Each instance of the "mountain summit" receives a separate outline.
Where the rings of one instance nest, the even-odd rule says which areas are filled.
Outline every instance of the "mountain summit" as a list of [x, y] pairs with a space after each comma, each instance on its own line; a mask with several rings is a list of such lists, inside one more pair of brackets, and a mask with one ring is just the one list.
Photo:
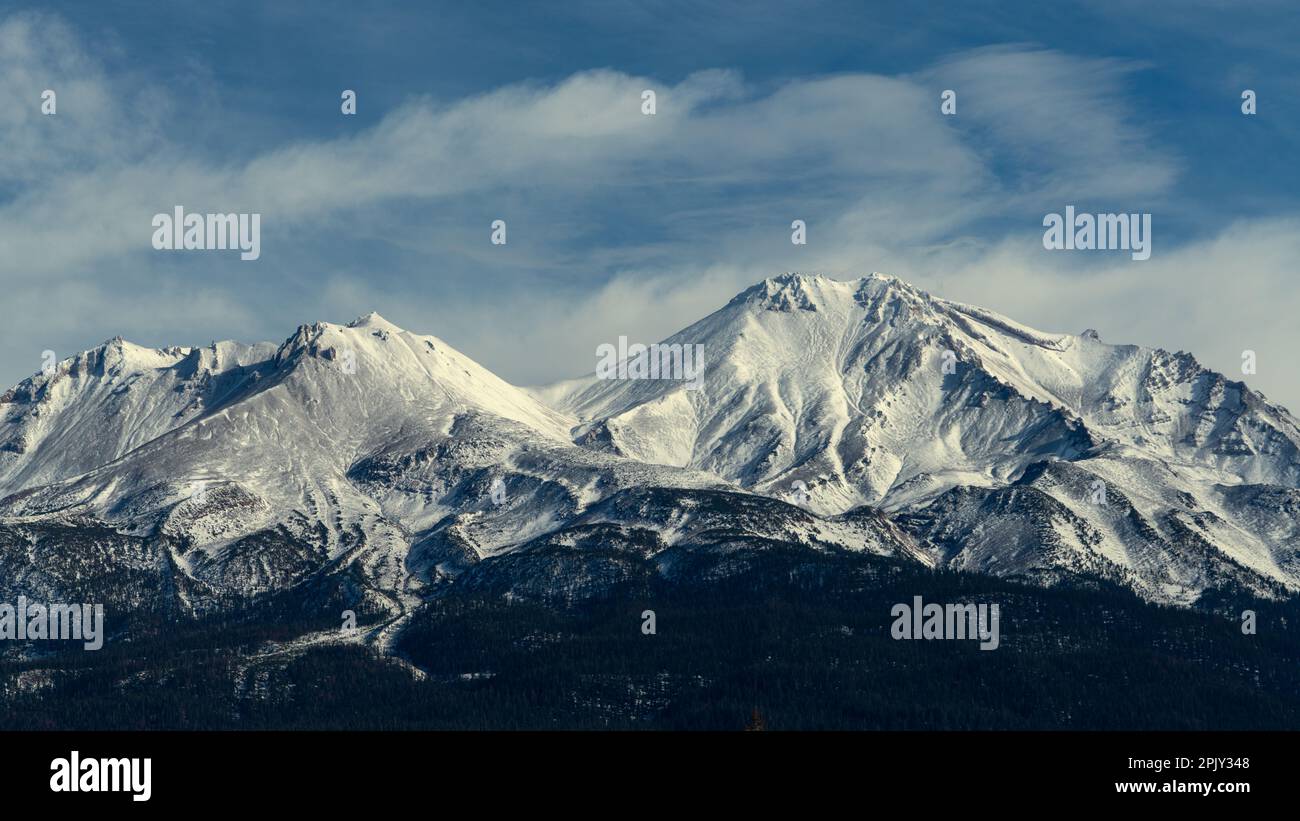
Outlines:
[[[1229, 587], [1274, 596], [1300, 588], [1300, 428], [1290, 414], [1240, 383], [1201, 367], [1190, 354], [1104, 343], [1098, 336], [1042, 333], [993, 312], [941, 299], [881, 273], [846, 282], [793, 272], [758, 283], [663, 344], [702, 346], [704, 369], [699, 391], [672, 379], [579, 379], [536, 391], [513, 387], [437, 338], [410, 333], [372, 313], [347, 324], [302, 324], [284, 343], [149, 350], [115, 339], [26, 380], [0, 397], [0, 580], [0, 587], [55, 592], [95, 580], [127, 589], [105, 595], [137, 603], [162, 590], [170, 607], [193, 612], [280, 591], [358, 591], [396, 617], [447, 583], [477, 584], [495, 557], [525, 557], [506, 587], [576, 596], [583, 585], [617, 584], [620, 554], [659, 558], [751, 540], [773, 540], [818, 550], [847, 549], [1049, 583], [1072, 577], [1108, 578], [1154, 600], [1189, 605], [1207, 590]], [[60, 546], [94, 533], [80, 557]], [[682, 564], [662, 558], [663, 573]]]

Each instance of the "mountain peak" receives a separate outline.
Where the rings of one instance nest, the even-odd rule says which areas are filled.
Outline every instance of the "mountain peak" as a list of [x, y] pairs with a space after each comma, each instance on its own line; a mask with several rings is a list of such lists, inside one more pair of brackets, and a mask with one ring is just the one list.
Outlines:
[[739, 294], [732, 300], [732, 304], [749, 303], [767, 310], [785, 312], [799, 310], [811, 312], [824, 311], [828, 308], [842, 306], [862, 305], [880, 298], [898, 295], [912, 301], [928, 301], [934, 299], [929, 294], [895, 276], [878, 272], [851, 279], [836, 279], [824, 274], [809, 272], [789, 271], [757, 283]]
[[381, 329], [393, 332], [403, 332], [403, 329], [387, 320], [375, 311], [371, 311], [346, 324], [350, 328], [370, 328]]

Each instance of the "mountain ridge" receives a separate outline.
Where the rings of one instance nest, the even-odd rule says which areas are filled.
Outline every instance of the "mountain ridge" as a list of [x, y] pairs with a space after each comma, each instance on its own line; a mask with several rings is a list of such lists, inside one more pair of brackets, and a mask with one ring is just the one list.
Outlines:
[[[59, 363], [52, 373], [34, 375], [0, 396], [0, 526], [15, 533], [92, 524], [134, 542], [122, 552], [148, 564], [161, 589], [187, 590], [185, 603], [252, 596], [345, 576], [398, 615], [480, 563], [528, 545], [601, 545], [640, 552], [745, 539], [781, 539], [815, 549], [847, 549], [1049, 583], [1074, 575], [1100, 575], [1154, 600], [1188, 606], [1207, 590], [1228, 584], [1273, 597], [1300, 589], [1295, 512], [1300, 501], [1300, 427], [1285, 409], [1179, 352], [1103, 343], [1095, 333], [1049, 335], [982, 308], [943, 300], [883, 273], [846, 281], [789, 272], [757, 283], [664, 342], [704, 345], [703, 389], [689, 391], [680, 381], [579, 378], [531, 390], [511, 385], [436, 337], [410, 333], [372, 312], [345, 324], [303, 324], [283, 342], [147, 349], [117, 338]], [[70, 580], [46, 574], [0, 540], [0, 568], [55, 590]], [[776, 500], [755, 509], [745, 496]], [[707, 509], [713, 525], [691, 525]]]

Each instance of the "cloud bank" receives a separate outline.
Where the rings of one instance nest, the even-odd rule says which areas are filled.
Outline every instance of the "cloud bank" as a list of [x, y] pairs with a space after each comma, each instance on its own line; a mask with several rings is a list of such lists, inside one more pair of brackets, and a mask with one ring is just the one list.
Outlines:
[[[946, 297], [979, 304], [1054, 332], [1096, 327], [1108, 341], [1183, 348], [1238, 379], [1241, 350], [1257, 350], [1260, 373], [1245, 380], [1292, 408], [1300, 408], [1300, 392], [1287, 358], [1297, 344], [1295, 289], [1287, 289], [1297, 259], [1296, 216], [1284, 213], [1222, 222], [1209, 234], [1184, 230], [1198, 206], [1184, 195], [1185, 165], [1131, 100], [1130, 86], [1146, 64], [1015, 44], [961, 51], [908, 74], [843, 73], [751, 82], [735, 69], [700, 70], [672, 83], [601, 67], [549, 82], [522, 81], [456, 99], [413, 96], [377, 119], [326, 137], [311, 133], [272, 140], [253, 152], [244, 138], [223, 149], [220, 120], [153, 80], [114, 71], [59, 18], [26, 14], [0, 21], [0, 289], [6, 294], [0, 373], [8, 384], [37, 369], [42, 349], [68, 355], [118, 333], [143, 344], [203, 344], [212, 338], [279, 339], [302, 321], [348, 319], [374, 309], [413, 331], [436, 334], [517, 384], [539, 384], [591, 370], [596, 346], [622, 335], [649, 342], [666, 336], [713, 310], [751, 282], [790, 269], [845, 277], [886, 270]], [[1118, 256], [1043, 251], [1041, 218], [1070, 204], [1098, 210], [1148, 211], [1154, 215], [1154, 254], [1145, 263]], [[179, 204], [191, 210], [262, 213], [262, 257], [257, 262], [152, 251], [150, 218]], [[58, 115], [41, 116], [38, 96], [44, 87], [58, 90]], [[488, 243], [494, 218], [510, 225], [506, 247]], [[807, 221], [808, 245], [790, 245], [790, 222]], [[957, 115], [939, 113], [942, 90], [957, 90]], [[657, 92], [656, 114], [640, 112], [644, 89]], [[193, 143], [196, 122], [219, 136]]]

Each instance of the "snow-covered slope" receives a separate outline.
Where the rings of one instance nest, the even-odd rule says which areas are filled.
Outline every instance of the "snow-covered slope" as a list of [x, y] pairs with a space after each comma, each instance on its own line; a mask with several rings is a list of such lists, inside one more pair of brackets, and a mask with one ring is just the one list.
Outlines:
[[[3, 430], [11, 443], [0, 502], [0, 526], [10, 528], [11, 550], [0, 533], [0, 578], [45, 590], [60, 587], [33, 559], [50, 548], [21, 549], [22, 544], [66, 536], [66, 526], [105, 528], [126, 540], [110, 548], [146, 574], [157, 570], [159, 588], [183, 591], [186, 607], [229, 596], [245, 598], [302, 584], [323, 573], [352, 572], [397, 612], [416, 600], [427, 583], [455, 575], [470, 564], [571, 525], [599, 501], [630, 488], [737, 491], [734, 485], [704, 472], [650, 464], [579, 448], [568, 438], [577, 421], [503, 381], [434, 337], [413, 335], [372, 314], [346, 326], [321, 323], [301, 327], [280, 347], [216, 345], [227, 357], [214, 363], [210, 350], [147, 351], [117, 340], [59, 365], [56, 375], [30, 378], [5, 396]], [[896, 527], [864, 542], [864, 530], [842, 527], [840, 547], [921, 555]], [[754, 535], [808, 541], [804, 524], [772, 521]], [[76, 576], [75, 564], [60, 571]]]
[[709, 470], [759, 492], [786, 493], [794, 480], [805, 481], [817, 509], [834, 513], [865, 503], [896, 507], [930, 498], [955, 485], [1005, 485], [1032, 463], [1047, 458], [1078, 459], [1109, 443], [1133, 447], [1162, 460], [1216, 471], [1222, 479], [1295, 485], [1300, 476], [1300, 431], [1292, 417], [1243, 385], [1201, 368], [1189, 354], [1104, 344], [1093, 335], [1044, 334], [984, 310], [942, 300], [880, 273], [851, 282], [791, 273], [757, 284], [715, 313], [668, 339], [669, 343], [702, 344], [706, 362], [702, 390], [692, 391], [672, 380], [577, 380], [538, 393], [583, 419], [576, 440], [645, 460]]
[[[574, 440], [588, 447], [654, 462], [707, 470], [756, 492], [784, 496], [807, 489], [811, 508], [832, 515], [866, 503], [910, 515], [938, 501], [1025, 499], [1031, 485], [1088, 528], [1066, 527], [1039, 508], [1018, 510], [1014, 527], [970, 530], [994, 514], [960, 504], [942, 514], [963, 540], [939, 542], [953, 564], [994, 572], [1035, 575], [1044, 567], [1090, 572], [1113, 566], [1127, 583], [1157, 599], [1187, 601], [1224, 577], [1215, 571], [1220, 558], [1240, 569], [1235, 580], [1260, 591], [1274, 583], [1295, 586], [1298, 542], [1287, 520], [1285, 493], [1300, 483], [1300, 427], [1291, 415], [1240, 383], [1201, 367], [1190, 354], [1104, 343], [1094, 334], [1045, 334], [985, 310], [940, 299], [881, 273], [849, 281], [788, 273], [751, 287], [715, 313], [670, 338], [667, 343], [703, 345], [706, 366], [699, 391], [672, 380], [575, 379], [536, 393], [580, 419]], [[1101, 505], [1097, 488], [1109, 488], [1113, 501]], [[1065, 482], [1063, 463], [1077, 468]], [[1269, 489], [1243, 494], [1245, 484]], [[1243, 499], [1270, 501], [1242, 508]], [[1122, 507], [1130, 523], [1116, 521]]]
[[580, 378], [536, 391], [513, 387], [435, 337], [411, 334], [372, 314], [347, 325], [302, 325], [283, 344], [149, 350], [116, 340], [60, 363], [54, 374], [27, 379], [0, 398], [0, 593], [85, 591], [87, 585], [117, 586], [117, 600], [136, 607], [157, 595], [180, 611], [197, 612], [269, 592], [345, 590], [397, 615], [457, 578], [498, 578], [505, 570], [465, 575], [494, 557], [526, 550], [533, 560], [501, 565], [554, 574], [611, 551], [643, 560], [741, 544], [800, 544], [812, 550], [864, 550], [930, 566], [944, 565], [1049, 582], [1081, 574], [1110, 578], [1160, 602], [1190, 603], [1207, 588], [1239, 588], [1270, 596], [1300, 589], [1300, 429], [1291, 414], [1180, 353], [1105, 344], [1094, 335], [1043, 334], [987, 311], [939, 299], [882, 274], [847, 282], [793, 274], [765, 280], [666, 342], [703, 346], [704, 370], [699, 391], [673, 380]]
[[0, 396], [0, 497], [13, 490], [76, 476], [114, 459], [195, 418], [240, 389], [275, 351], [274, 344], [247, 346], [232, 342], [215, 343], [207, 348], [146, 349], [118, 338], [58, 363], [52, 373], [34, 375]]

